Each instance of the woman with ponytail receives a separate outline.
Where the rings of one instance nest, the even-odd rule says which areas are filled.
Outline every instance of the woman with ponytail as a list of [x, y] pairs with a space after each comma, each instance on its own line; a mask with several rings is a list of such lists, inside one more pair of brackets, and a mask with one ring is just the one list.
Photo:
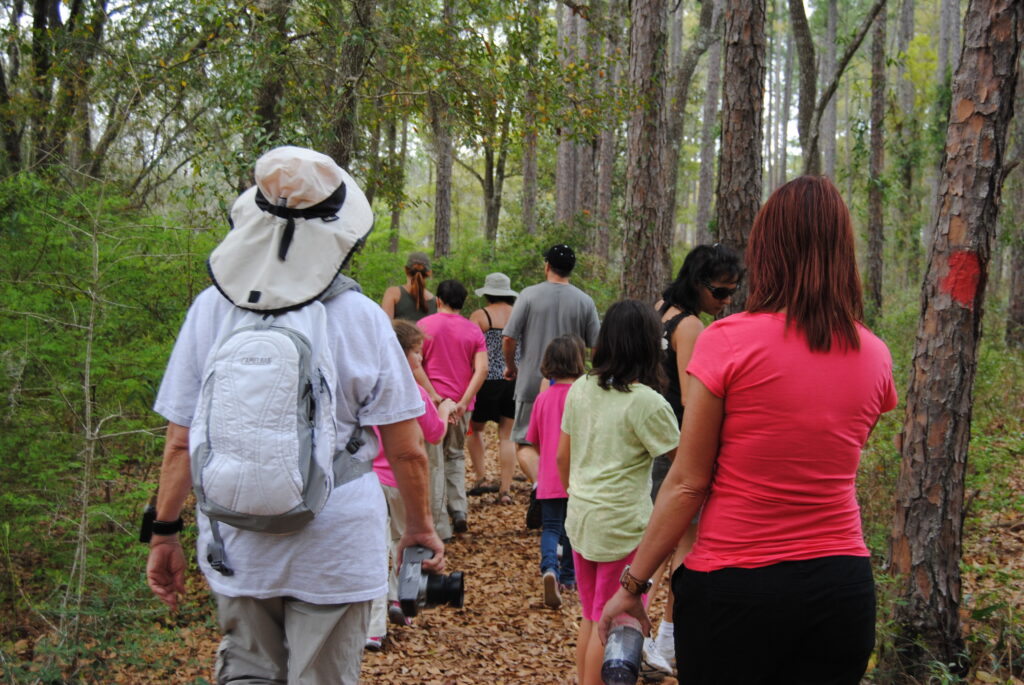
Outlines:
[[389, 287], [385, 292], [380, 305], [391, 319], [400, 319], [416, 322], [425, 316], [436, 313], [437, 309], [434, 296], [426, 287], [426, 281], [431, 275], [430, 259], [423, 252], [414, 252], [409, 255], [405, 268], [407, 279], [405, 285]]

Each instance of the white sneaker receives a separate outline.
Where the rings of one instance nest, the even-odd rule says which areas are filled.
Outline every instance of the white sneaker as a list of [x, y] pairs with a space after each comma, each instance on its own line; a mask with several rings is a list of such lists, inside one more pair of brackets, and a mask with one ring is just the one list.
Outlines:
[[676, 667], [675, 648], [673, 639], [662, 639], [660, 632], [658, 637], [654, 638], [653, 643], [653, 650], [657, 652], [661, 659], [668, 663], [673, 672]]
[[665, 658], [657, 647], [654, 640], [650, 638], [645, 638], [643, 648], [643, 658], [647, 666], [665, 675], [673, 675], [673, 668]]

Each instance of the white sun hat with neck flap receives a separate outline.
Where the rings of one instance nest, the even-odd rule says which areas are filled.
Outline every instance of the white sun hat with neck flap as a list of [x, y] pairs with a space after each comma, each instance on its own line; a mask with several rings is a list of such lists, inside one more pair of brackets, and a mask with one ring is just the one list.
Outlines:
[[208, 269], [216, 287], [235, 305], [245, 309], [263, 312], [283, 311], [303, 306], [324, 293], [355, 251], [362, 245], [373, 226], [373, 214], [367, 199], [353, 179], [328, 156], [305, 148], [286, 146], [268, 151], [255, 164], [255, 185], [238, 197], [230, 211], [232, 230], [210, 255]]

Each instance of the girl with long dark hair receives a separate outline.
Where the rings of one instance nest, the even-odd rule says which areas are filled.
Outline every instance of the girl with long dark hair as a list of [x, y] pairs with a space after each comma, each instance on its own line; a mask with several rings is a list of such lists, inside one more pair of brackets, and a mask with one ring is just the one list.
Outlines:
[[629, 563], [642, 536], [652, 509], [649, 493], [651, 468], [654, 457], [673, 450], [678, 440], [678, 429], [672, 409], [660, 393], [665, 381], [661, 361], [661, 324], [651, 304], [625, 299], [610, 306], [601, 325], [594, 350], [592, 371], [575, 381], [567, 394], [557, 455], [558, 473], [568, 494], [565, 529], [571, 543], [582, 615], [576, 654], [578, 682], [582, 685], [601, 684], [602, 647], [594, 628], [605, 602], [614, 594], [621, 569]]

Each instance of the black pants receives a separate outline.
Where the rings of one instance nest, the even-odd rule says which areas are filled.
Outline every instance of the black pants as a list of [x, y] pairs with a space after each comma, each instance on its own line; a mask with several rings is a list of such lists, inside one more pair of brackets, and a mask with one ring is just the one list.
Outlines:
[[865, 671], [875, 640], [875, 593], [870, 561], [867, 557], [834, 556], [795, 562], [785, 562], [754, 569], [729, 568], [704, 574], [681, 567], [673, 574], [675, 643], [680, 682], [689, 685], [857, 685]]

